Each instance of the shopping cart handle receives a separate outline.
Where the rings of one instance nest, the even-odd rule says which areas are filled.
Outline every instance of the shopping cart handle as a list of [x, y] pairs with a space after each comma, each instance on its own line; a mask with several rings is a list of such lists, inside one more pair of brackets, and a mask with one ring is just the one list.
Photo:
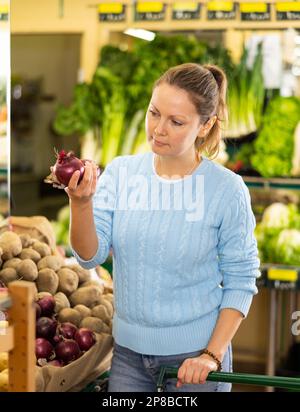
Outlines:
[[[262, 386], [266, 386], [289, 389], [292, 390], [300, 391], [300, 376], [297, 378], [286, 377], [272, 376], [252, 374], [234, 373], [222, 372], [210, 372], [207, 378], [208, 381], [227, 382], [232, 383], [252, 385]], [[157, 383], [157, 388], [160, 393], [163, 389], [164, 385], [164, 380], [168, 378], [177, 378], [178, 368], [164, 366], [161, 367], [159, 377]]]

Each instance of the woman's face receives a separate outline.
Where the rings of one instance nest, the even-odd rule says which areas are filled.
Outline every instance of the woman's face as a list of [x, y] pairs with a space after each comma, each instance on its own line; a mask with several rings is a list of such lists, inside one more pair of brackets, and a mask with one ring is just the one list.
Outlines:
[[195, 107], [191, 101], [187, 92], [181, 89], [166, 83], [162, 83], [154, 89], [146, 115], [146, 131], [147, 139], [151, 146], [152, 151], [158, 154], [165, 155], [171, 155], [178, 156], [190, 150], [194, 150], [194, 143], [202, 128], [199, 115], [196, 111]]

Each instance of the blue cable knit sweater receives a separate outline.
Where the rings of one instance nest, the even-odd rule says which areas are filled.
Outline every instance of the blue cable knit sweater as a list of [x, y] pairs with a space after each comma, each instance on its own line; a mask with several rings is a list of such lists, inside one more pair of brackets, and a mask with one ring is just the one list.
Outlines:
[[91, 268], [106, 261], [111, 247], [113, 251], [113, 271], [115, 306], [113, 333], [116, 343], [139, 353], [151, 355], [168, 355], [191, 352], [207, 347], [221, 309], [226, 308], [236, 309], [246, 316], [250, 307], [253, 295], [257, 293], [255, 282], [259, 272], [259, 263], [257, 245], [254, 235], [255, 221], [251, 208], [249, 192], [241, 177], [204, 157], [193, 174], [182, 179], [168, 180], [157, 175], [154, 166], [154, 153], [117, 157], [108, 165], [99, 180], [96, 193], [93, 199], [95, 224], [98, 237], [98, 251], [91, 260], [85, 261], [73, 250], [74, 255], [82, 267]]

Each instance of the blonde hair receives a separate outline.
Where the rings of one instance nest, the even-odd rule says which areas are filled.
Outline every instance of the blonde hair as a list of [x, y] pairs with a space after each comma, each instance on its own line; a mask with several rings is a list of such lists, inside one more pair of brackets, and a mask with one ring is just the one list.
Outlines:
[[228, 115], [226, 102], [227, 80], [226, 75], [222, 69], [217, 66], [207, 64], [203, 65], [192, 63], [186, 63], [168, 69], [154, 84], [154, 88], [163, 83], [166, 83], [184, 90], [189, 94], [190, 98], [196, 109], [200, 117], [200, 121], [203, 125], [214, 116], [216, 116], [216, 120], [207, 135], [203, 138], [197, 137], [195, 144], [196, 149], [200, 152], [206, 152], [209, 157], [216, 157], [219, 153], [222, 134], [221, 122], [227, 122]]

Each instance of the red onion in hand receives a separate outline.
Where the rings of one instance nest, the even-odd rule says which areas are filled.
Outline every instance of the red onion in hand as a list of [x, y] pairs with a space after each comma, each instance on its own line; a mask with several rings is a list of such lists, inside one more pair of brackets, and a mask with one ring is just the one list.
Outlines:
[[[83, 176], [85, 171], [84, 167], [87, 160], [82, 160], [76, 157], [73, 151], [66, 152], [63, 150], [58, 153], [56, 151], [57, 160], [55, 164], [51, 169], [51, 173], [45, 180], [46, 183], [51, 183], [55, 187], [60, 188], [64, 188], [68, 185], [71, 178], [74, 172], [78, 170], [80, 171], [80, 176], [78, 182], [80, 182]], [[103, 170], [98, 166], [97, 173], [97, 178]]]

